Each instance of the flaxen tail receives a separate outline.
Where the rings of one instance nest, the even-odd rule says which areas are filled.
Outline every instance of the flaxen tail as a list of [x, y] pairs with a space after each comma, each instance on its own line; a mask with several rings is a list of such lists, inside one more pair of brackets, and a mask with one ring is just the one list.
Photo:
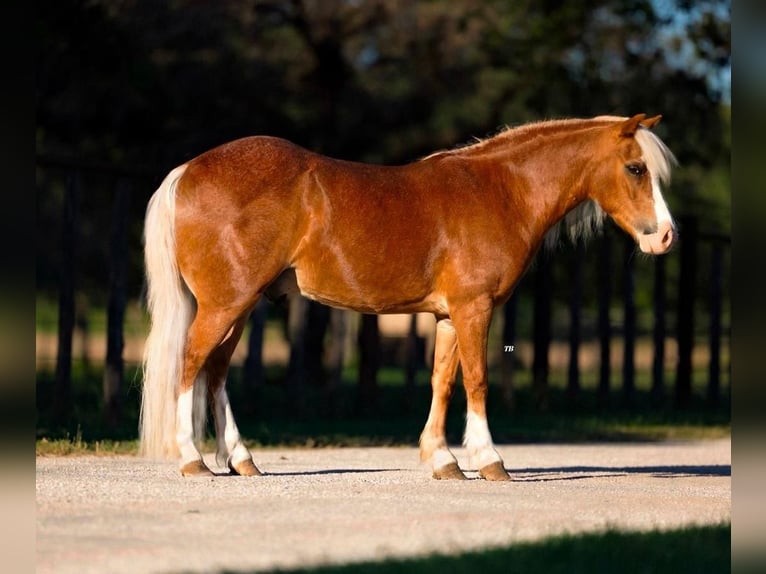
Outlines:
[[[177, 183], [187, 168], [183, 165], [170, 172], [150, 200], [146, 212], [144, 236], [144, 250], [148, 292], [148, 308], [151, 320], [150, 332], [146, 340], [143, 361], [143, 386], [139, 426], [141, 455], [154, 458], [167, 458], [179, 456], [175, 439], [177, 394], [181, 379], [187, 332], [195, 311], [194, 299], [179, 273], [176, 258], [175, 229], [175, 195]], [[201, 436], [204, 425], [205, 393], [198, 383], [202, 380], [195, 382], [195, 434]]]

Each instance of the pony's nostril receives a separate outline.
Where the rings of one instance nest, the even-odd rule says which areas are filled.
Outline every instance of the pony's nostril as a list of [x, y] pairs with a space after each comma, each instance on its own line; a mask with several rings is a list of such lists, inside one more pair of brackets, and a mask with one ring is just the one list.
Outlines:
[[667, 249], [674, 243], [675, 237], [675, 231], [674, 226], [670, 223], [665, 223], [660, 225], [660, 230], [661, 235], [660, 242], [663, 247]]

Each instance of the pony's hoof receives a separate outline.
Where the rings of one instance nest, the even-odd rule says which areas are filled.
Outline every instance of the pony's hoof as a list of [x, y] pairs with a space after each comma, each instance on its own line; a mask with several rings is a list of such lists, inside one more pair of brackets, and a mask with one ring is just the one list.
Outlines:
[[511, 479], [509, 475], [500, 461], [496, 461], [479, 469], [479, 476], [490, 481], [510, 481]]
[[261, 472], [255, 465], [251, 459], [247, 459], [236, 463], [229, 462], [229, 468], [232, 474], [243, 476], [262, 476]]
[[214, 475], [210, 469], [206, 466], [202, 460], [196, 460], [185, 464], [180, 468], [183, 477], [194, 477], [198, 478], [213, 477]]
[[466, 477], [455, 462], [452, 462], [433, 471], [433, 478], [439, 480], [466, 480]]

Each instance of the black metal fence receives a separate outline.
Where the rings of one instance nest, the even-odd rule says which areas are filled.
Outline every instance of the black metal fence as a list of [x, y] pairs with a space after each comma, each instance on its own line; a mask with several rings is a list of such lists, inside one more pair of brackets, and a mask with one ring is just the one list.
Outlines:
[[[651, 393], [654, 404], [662, 403], [671, 381], [675, 407], [688, 407], [692, 397], [692, 384], [696, 371], [705, 370], [705, 397], [712, 406], [720, 403], [723, 381], [729, 382], [730, 365], [722, 360], [729, 357], [730, 331], [725, 320], [730, 239], [727, 235], [700, 231], [697, 218], [681, 217], [678, 222], [681, 238], [678, 247], [666, 255], [641, 260], [633, 241], [617, 230], [608, 230], [596, 241], [595, 252], [587, 256], [585, 245], [574, 246], [570, 259], [570, 280], [565, 287], [569, 317], [566, 339], [569, 349], [569, 361], [566, 376], [567, 395], [574, 401], [580, 391], [582, 370], [579, 361], [582, 338], [582, 312], [588, 308], [583, 302], [584, 293], [595, 294], [596, 328], [599, 350], [597, 395], [600, 405], [608, 405], [615, 376], [613, 365], [614, 343], [619, 340], [622, 344], [621, 371], [617, 377], [621, 384], [624, 403], [632, 404], [636, 390], [636, 347], [638, 337], [647, 334], [637, 319], [638, 314], [636, 261], [640, 260], [644, 296], [650, 295], [651, 301], [643, 305], [649, 311], [652, 359], [651, 374]], [[551, 325], [551, 309], [554, 298], [551, 253], [538, 255], [538, 263], [532, 278], [525, 279], [533, 294], [534, 316], [532, 323], [533, 341], [532, 383], [540, 402], [544, 404], [549, 380], [549, 355], [552, 338]], [[516, 341], [518, 298], [523, 286], [504, 307], [503, 340]], [[502, 370], [504, 393], [511, 400], [514, 384], [513, 356], [509, 356]], [[667, 348], [673, 341], [676, 348], [676, 362], [672, 374], [667, 371]], [[595, 280], [587, 285], [584, 272], [588, 256], [596, 266]], [[695, 350], [702, 358], [694, 362]], [[616, 306], [621, 312], [615, 317]]]

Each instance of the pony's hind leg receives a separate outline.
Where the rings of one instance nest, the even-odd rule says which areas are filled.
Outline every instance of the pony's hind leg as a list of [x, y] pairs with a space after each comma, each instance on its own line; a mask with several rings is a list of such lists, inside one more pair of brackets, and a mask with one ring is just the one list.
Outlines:
[[248, 313], [239, 318], [224, 341], [212, 352], [205, 365], [208, 376], [208, 390], [214, 416], [217, 446], [216, 459], [220, 466], [227, 466], [235, 474], [246, 476], [258, 476], [262, 474], [255, 465], [250, 452], [243, 443], [236, 424], [225, 387], [226, 380], [231, 358], [247, 322]]
[[466, 479], [465, 475], [461, 471], [453, 454], [449, 450], [446, 439], [446, 418], [448, 405], [454, 389], [459, 360], [456, 333], [451, 321], [444, 318], [437, 323], [432, 381], [432, 402], [428, 418], [420, 438], [420, 456], [422, 461], [428, 461], [431, 465], [434, 479]]
[[220, 311], [199, 304], [196, 315], [189, 328], [184, 356], [183, 375], [178, 391], [176, 417], [176, 440], [181, 456], [180, 465], [183, 476], [212, 476], [212, 472], [205, 464], [200, 453], [195, 444], [195, 436], [199, 437], [204, 431], [204, 407], [207, 394], [199, 385], [199, 381], [206, 382], [208, 372], [204, 367], [211, 354], [221, 343], [232, 328], [239, 314], [230, 310]]

